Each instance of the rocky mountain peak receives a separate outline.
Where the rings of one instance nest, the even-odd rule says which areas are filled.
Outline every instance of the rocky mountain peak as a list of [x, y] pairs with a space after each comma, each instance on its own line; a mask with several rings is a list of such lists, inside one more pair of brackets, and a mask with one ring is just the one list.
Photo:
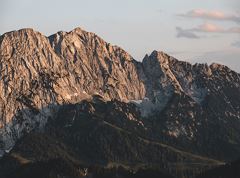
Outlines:
[[30, 34], [41, 33], [39, 32], [38, 32], [31, 28], [25, 28], [17, 30], [16, 30], [4, 33], [2, 36], [6, 36], [5, 35], [7, 36], [12, 34], [16, 34], [14, 35], [19, 34], [17, 35], [26, 34]]
[[1, 36], [1, 38], [3, 41], [6, 37], [9, 40], [14, 40], [16, 38], [20, 40], [20, 39], [23, 40], [28, 40], [35, 37], [38, 37], [43, 36], [41, 37], [45, 36], [40, 33], [40, 32], [33, 30], [35, 29], [29, 28], [23, 28], [25, 29], [21, 29], [16, 31], [12, 31], [5, 33]]
[[227, 66], [217, 63], [212, 63], [209, 67], [211, 70], [216, 71], [216, 70], [220, 71], [224, 70], [226, 71], [230, 71], [232, 70], [227, 67]]
[[[150, 75], [152, 80], [154, 79], [152, 78], [157, 78], [156, 81], [152, 81], [159, 83], [157, 84], [162, 86], [159, 88], [167, 88], [169, 87], [173, 89], [170, 89], [179, 92], [177, 91], [182, 91], [182, 89], [178, 81], [175, 76], [171, 70], [170, 65], [169, 67], [170, 56], [169, 56], [163, 52], [154, 50], [149, 57], [147, 54], [143, 60], [143, 64], [146, 75], [150, 77]], [[160, 78], [160, 82], [158, 81]]]
[[171, 57], [162, 51], [158, 51], [154, 50], [150, 55], [150, 58], [154, 59], [158, 59], [160, 63], [168, 63], [168, 59]]
[[[83, 32], [87, 33], [85, 30], [80, 27], [78, 27], [74, 28], [71, 32], [79, 33], [83, 33]], [[90, 33], [91, 33], [91, 32], [90, 31]]]
[[156, 65], [155, 64], [161, 65], [159, 66], [164, 66], [166, 69], [169, 63], [170, 57], [170, 56], [165, 53], [161, 51], [158, 51], [154, 50], [149, 56], [147, 53], [143, 59], [143, 63], [148, 64], [146, 63], [150, 64], [149, 63]]

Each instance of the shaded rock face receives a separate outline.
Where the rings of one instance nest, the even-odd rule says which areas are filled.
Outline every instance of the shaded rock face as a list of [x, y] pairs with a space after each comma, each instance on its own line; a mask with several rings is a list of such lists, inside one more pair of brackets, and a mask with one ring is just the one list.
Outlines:
[[150, 55], [146, 55], [142, 62], [137, 62], [125, 51], [119, 47], [109, 44], [93, 33], [87, 32], [79, 28], [77, 28], [70, 32], [59, 32], [49, 37], [43, 35], [31, 29], [24, 29], [6, 33], [0, 37], [0, 143], [0, 155], [9, 150], [18, 138], [34, 129], [43, 129], [48, 119], [53, 118], [61, 105], [69, 103], [73, 104], [92, 97], [97, 94], [107, 101], [112, 100], [135, 103], [140, 113], [139, 117], [147, 122], [151, 122], [154, 126], [148, 134], [155, 139], [164, 139], [166, 143], [174, 144], [179, 147], [193, 152], [197, 146], [210, 143], [205, 151], [203, 146], [195, 152], [206, 155], [210, 148], [212, 154], [216, 153], [213, 157], [224, 159], [232, 159], [234, 154], [224, 155], [224, 151], [217, 150], [216, 142], [227, 146], [224, 150], [229, 153], [233, 145], [234, 153], [239, 153], [240, 143], [239, 123], [240, 113], [240, 78], [239, 74], [222, 65], [216, 64], [209, 65], [199, 64], [192, 65], [186, 62], [182, 62], [162, 52], [154, 51]]
[[239, 130], [240, 124], [239, 118], [240, 114], [239, 110], [240, 104], [239, 92], [240, 81], [239, 74], [222, 65], [217, 64], [213, 64], [209, 66], [205, 64], [198, 64], [192, 65], [186, 62], [182, 62], [166, 55], [165, 58], [168, 59], [168, 68], [160, 70], [166, 70], [165, 74], [169, 79], [172, 73], [173, 74], [177, 82], [170, 83], [168, 79], [165, 85], [175, 89], [169, 95], [165, 94], [164, 96], [168, 98], [167, 103], [161, 111], [156, 110], [146, 117], [149, 119], [154, 119], [153, 125], [155, 126], [152, 132], [153, 137], [157, 135], [156, 133], [160, 133], [159, 139], [169, 144], [182, 147], [182, 149], [197, 153], [208, 157], [212, 157], [223, 160], [234, 160], [236, 155], [240, 155], [240, 142], [239, 138], [240, 134]]
[[[208, 169], [222, 164], [221, 162], [182, 151], [178, 149], [162, 143], [158, 140], [153, 140], [148, 134], [150, 127], [147, 122], [141, 119], [140, 114], [134, 104], [130, 103], [121, 102], [117, 100], [107, 101], [98, 96], [94, 96], [92, 100], [84, 100], [76, 104], [69, 104], [61, 106], [53, 119], [50, 119], [46, 125], [44, 133], [35, 131], [23, 136], [16, 144], [9, 154], [6, 154], [0, 161], [0, 177], [34, 177], [38, 176], [43, 177], [50, 177], [56, 174], [65, 177], [74, 177], [73, 173], [78, 177], [82, 177], [84, 172], [84, 168], [88, 170], [85, 176], [94, 177], [94, 174], [101, 174], [97, 177], [161, 177], [165, 178], [173, 176], [179, 178], [192, 177], [197, 174], [208, 168]], [[122, 173], [117, 171], [120, 167], [124, 167], [127, 174], [121, 175]], [[96, 172], [90, 168], [96, 166], [104, 170], [100, 172]], [[112, 167], [116, 172], [108, 172]]]

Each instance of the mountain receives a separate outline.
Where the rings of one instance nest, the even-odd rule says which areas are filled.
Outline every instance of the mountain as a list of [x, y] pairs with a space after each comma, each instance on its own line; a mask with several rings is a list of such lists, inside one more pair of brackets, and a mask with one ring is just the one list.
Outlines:
[[[130, 176], [152, 172], [183, 178], [190, 178], [198, 174], [233, 160], [240, 156], [240, 75], [226, 66], [214, 63], [210, 65], [204, 64], [192, 64], [178, 60], [162, 52], [154, 51], [139, 62], [120, 47], [109, 44], [95, 34], [77, 28], [70, 32], [59, 32], [48, 37], [31, 29], [24, 29], [3, 34], [0, 38], [0, 136], [0, 155], [4, 157], [0, 161], [0, 171], [4, 176], [25, 175], [32, 169], [57, 177], [56, 170], [64, 171], [58, 176], [65, 176], [66, 172], [73, 172], [69, 176], [74, 175], [83, 176], [85, 168], [91, 170], [89, 175], [98, 170], [106, 175], [110, 172], [116, 174], [126, 173]], [[41, 170], [46, 169], [43, 165], [49, 165], [45, 173]], [[97, 167], [92, 170], [91, 166]]]

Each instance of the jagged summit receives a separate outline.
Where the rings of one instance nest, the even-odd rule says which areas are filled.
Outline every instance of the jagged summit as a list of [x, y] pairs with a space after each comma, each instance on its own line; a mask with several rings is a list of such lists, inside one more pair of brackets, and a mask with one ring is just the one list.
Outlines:
[[161, 64], [161, 65], [164, 64], [168, 65], [168, 61], [169, 61], [171, 57], [167, 54], [162, 51], [160, 51], [154, 50], [150, 55], [146, 54], [142, 61], [144, 64], [146, 60], [157, 60], [155, 61]]
[[28, 34], [35, 33], [41, 33], [36, 31], [32, 28], [24, 28], [22, 29], [16, 30], [7, 32], [2, 35], [2, 36], [11, 34], [16, 33], [20, 33], [18, 34], [23, 33], [30, 33]]
[[158, 51], [154, 50], [150, 55], [149, 57], [152, 58], [156, 58], [160, 60], [160, 62], [167, 62], [167, 60], [171, 57], [162, 51]]
[[[77, 27], [75, 28], [70, 32], [74, 32], [79, 33], [80, 31], [80, 33], [84, 32], [88, 32], [86, 31], [82, 28], [81, 27]], [[89, 33], [91, 33], [90, 31]]]
[[221, 70], [219, 71], [223, 70], [231, 72], [231, 71], [234, 72], [236, 71], [232, 71], [228, 66], [222, 64], [216, 63], [212, 63], [209, 67], [213, 70]]
[[[113, 45], [104, 41], [103, 39], [94, 33], [93, 32], [89, 32], [80, 27], [76, 27], [76, 28], [68, 32], [64, 31], [60, 31], [47, 37], [49, 40], [51, 45], [53, 46], [56, 41], [55, 42], [52, 40], [60, 40], [60, 38], [69, 38], [69, 36], [73, 36], [77, 35], [81, 38], [82, 42], [84, 38], [85, 40], [90, 39], [94, 39], [102, 43], [105, 43], [106, 48], [110, 48], [109, 51], [112, 52], [115, 48], [115, 50], [120, 52], [121, 53], [126, 53], [126, 59], [129, 60], [134, 60], [133, 57], [126, 52], [121, 48], [119, 46]], [[21, 36], [26, 38], [32, 35], [38, 35], [44, 37], [46, 36], [45, 35], [37, 31], [32, 28], [24, 28], [22, 29], [16, 30], [4, 33], [5, 34], [1, 35], [1, 39], [3, 40], [3, 38], [9, 36], [7, 37]], [[178, 62], [182, 62], [183, 61], [179, 61], [166, 53], [162, 51], [160, 51], [154, 50], [149, 56], [147, 53], [143, 59], [157, 59], [161, 62], [166, 62], [170, 60], [173, 60]], [[228, 67], [221, 64], [216, 63], [212, 63], [209, 67], [215, 69], [215, 68], [219, 68], [224, 69], [222, 68]], [[204, 64], [198, 63], [197, 63], [193, 65], [195, 66], [199, 66]], [[205, 64], [203, 65], [208, 66], [209, 65]], [[189, 64], [191, 63], [187, 62], [185, 62]]]

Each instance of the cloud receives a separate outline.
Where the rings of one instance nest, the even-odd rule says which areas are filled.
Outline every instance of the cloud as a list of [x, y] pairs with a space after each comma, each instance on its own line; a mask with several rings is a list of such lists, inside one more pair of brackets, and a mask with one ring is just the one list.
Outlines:
[[235, 47], [240, 48], [240, 41], [236, 41], [232, 43], [231, 46]]
[[177, 36], [175, 37], [180, 38], [189, 38], [196, 39], [200, 37], [193, 33], [191, 30], [182, 29], [181, 27], [176, 27], [177, 32]]
[[205, 23], [203, 24], [198, 26], [198, 27], [190, 29], [190, 31], [195, 32], [200, 32], [215, 33], [240, 33], [240, 27], [234, 27], [226, 29], [223, 28], [214, 24], [210, 23]]
[[203, 24], [198, 26], [194, 28], [186, 29], [184, 29], [180, 27], [176, 27], [177, 35], [178, 38], [184, 37], [185, 38], [201, 38], [195, 33], [220, 33], [231, 34], [235, 33], [240, 34], [240, 27], [234, 27], [226, 29], [223, 28], [214, 24], [209, 23], [205, 23]]
[[214, 24], [209, 23], [205, 23], [195, 28], [191, 29], [192, 31], [201, 32], [210, 32], [221, 33], [225, 31], [223, 28], [218, 26]]
[[238, 23], [240, 23], [240, 14], [225, 14], [224, 12], [220, 11], [209, 11], [202, 9], [195, 9], [183, 14], [178, 14], [178, 16], [189, 18], [198, 18], [210, 20], [228, 21], [232, 21]]
[[240, 33], [240, 27], [235, 27], [228, 29], [227, 32], [232, 33]]

